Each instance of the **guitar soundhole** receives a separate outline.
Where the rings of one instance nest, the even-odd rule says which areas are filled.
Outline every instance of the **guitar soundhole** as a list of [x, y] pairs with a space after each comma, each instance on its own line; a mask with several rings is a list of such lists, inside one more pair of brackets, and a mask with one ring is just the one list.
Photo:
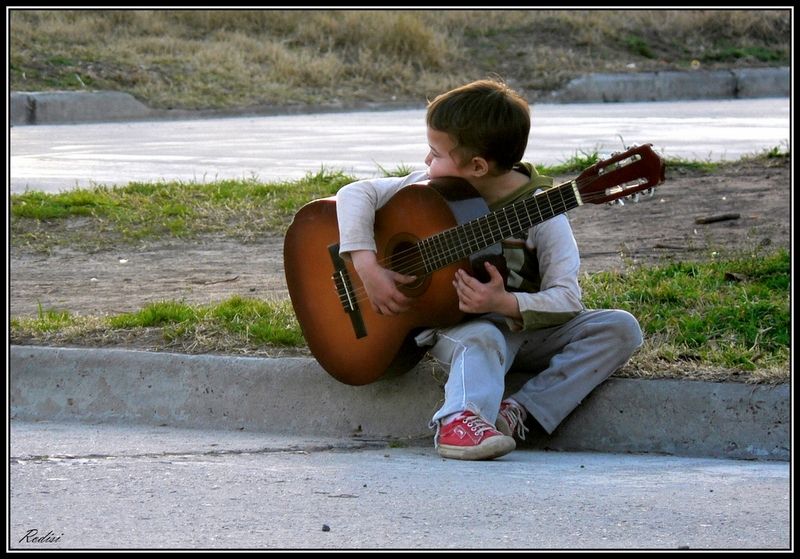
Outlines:
[[401, 286], [401, 290], [412, 295], [417, 295], [419, 291], [423, 290], [427, 283], [428, 278], [422, 256], [415, 238], [403, 238], [406, 236], [398, 236], [393, 239], [389, 253], [389, 268], [397, 272], [407, 275], [413, 275], [418, 278], [415, 282]]

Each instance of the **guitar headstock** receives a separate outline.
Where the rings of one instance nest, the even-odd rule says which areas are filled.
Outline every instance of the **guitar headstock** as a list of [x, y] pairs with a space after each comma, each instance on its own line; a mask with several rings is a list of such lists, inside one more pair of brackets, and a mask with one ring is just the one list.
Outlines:
[[652, 144], [643, 144], [629, 149], [597, 163], [586, 169], [573, 181], [583, 203], [587, 202], [597, 204], [611, 202], [655, 187], [665, 180], [665, 169], [663, 159], [653, 151]]

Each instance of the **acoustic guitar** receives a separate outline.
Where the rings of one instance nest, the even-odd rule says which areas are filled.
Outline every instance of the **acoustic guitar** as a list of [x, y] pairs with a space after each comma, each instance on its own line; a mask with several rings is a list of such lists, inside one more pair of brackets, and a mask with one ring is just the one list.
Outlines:
[[665, 180], [663, 160], [647, 145], [638, 146], [599, 162], [586, 169], [575, 179], [531, 195], [495, 211], [490, 211], [481, 197], [466, 181], [456, 178], [433, 179], [403, 188], [376, 212], [375, 233], [378, 261], [385, 267], [417, 278], [416, 283], [400, 287], [416, 300], [412, 309], [395, 316], [379, 315], [373, 311], [357, 274], [350, 263], [339, 256], [339, 236], [335, 197], [315, 200], [300, 208], [287, 232], [284, 244], [285, 273], [292, 305], [310, 350], [322, 367], [337, 380], [350, 385], [364, 385], [385, 377], [406, 372], [417, 364], [426, 351], [415, 344], [413, 337], [425, 328], [451, 326], [464, 319], [452, 281], [459, 267], [472, 272], [476, 262], [499, 252], [501, 240], [523, 234], [531, 227], [586, 203], [598, 204], [610, 202], [653, 188]]

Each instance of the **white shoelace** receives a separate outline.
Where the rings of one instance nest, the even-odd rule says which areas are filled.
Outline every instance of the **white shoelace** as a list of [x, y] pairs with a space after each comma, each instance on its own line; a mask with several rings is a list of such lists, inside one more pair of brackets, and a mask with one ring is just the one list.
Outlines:
[[496, 428], [491, 425], [479, 416], [475, 415], [470, 418], [466, 419], [459, 419], [462, 421], [473, 431], [478, 435], [481, 435], [484, 431], [489, 430], [493, 430]]
[[506, 406], [503, 412], [509, 425], [520, 440], [525, 440], [526, 433], [530, 430], [524, 425], [523, 414], [523, 410], [517, 406], [512, 404], [507, 406]]

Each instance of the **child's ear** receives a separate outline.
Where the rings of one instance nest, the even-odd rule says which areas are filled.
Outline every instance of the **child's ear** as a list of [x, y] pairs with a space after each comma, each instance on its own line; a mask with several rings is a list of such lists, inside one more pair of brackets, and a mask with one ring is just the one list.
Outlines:
[[470, 170], [474, 177], [479, 178], [485, 176], [490, 171], [490, 166], [487, 160], [481, 157], [477, 156], [472, 158], [469, 164], [470, 166]]

